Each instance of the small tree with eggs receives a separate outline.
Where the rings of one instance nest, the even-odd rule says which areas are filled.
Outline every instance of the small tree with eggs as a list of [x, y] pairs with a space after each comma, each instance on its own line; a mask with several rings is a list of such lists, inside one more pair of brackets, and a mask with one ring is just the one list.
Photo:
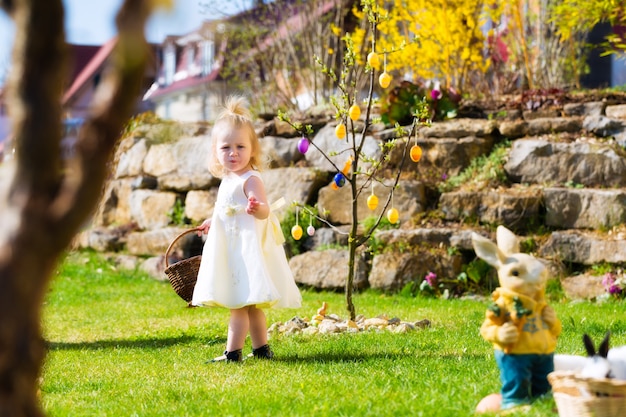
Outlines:
[[[380, 120], [373, 115], [374, 93], [377, 83], [383, 91], [390, 86], [393, 80], [386, 67], [387, 55], [401, 49], [377, 51], [376, 47], [377, 25], [386, 18], [386, 11], [378, 7], [373, 0], [364, 0], [360, 3], [367, 18], [367, 24], [371, 37], [371, 50], [368, 51], [365, 65], [358, 65], [357, 53], [350, 35], [346, 34], [343, 38], [346, 47], [341, 74], [337, 74], [318, 60], [321, 71], [333, 81], [340, 96], [331, 96], [330, 101], [336, 110], [335, 116], [337, 121], [335, 132], [338, 141], [347, 141], [342, 151], [332, 154], [326, 154], [310, 137], [313, 131], [311, 126], [291, 121], [287, 113], [279, 112], [279, 118], [288, 123], [303, 135], [298, 144], [298, 150], [302, 153], [310, 152], [312, 148], [323, 155], [336, 172], [331, 183], [333, 189], [349, 186], [351, 193], [351, 219], [348, 237], [349, 265], [345, 288], [346, 305], [351, 321], [355, 319], [356, 313], [353, 301], [353, 285], [355, 274], [357, 249], [368, 241], [385, 216], [391, 224], [398, 224], [400, 214], [393, 204], [393, 194], [398, 185], [403, 167], [408, 156], [415, 164], [420, 160], [422, 151], [418, 144], [413, 144], [411, 138], [416, 134], [419, 127], [428, 124], [429, 111], [425, 100], [415, 113], [406, 141], [398, 139], [407, 136], [406, 129], [396, 125], [394, 138], [380, 143], [381, 153], [376, 159], [364, 152], [365, 139], [374, 124]], [[382, 203], [382, 209], [374, 221], [359, 235], [358, 230], [358, 199], [361, 194], [370, 192], [367, 202], [368, 208], [373, 211]], [[398, 167], [391, 171], [389, 163], [390, 153], [395, 147], [402, 147], [402, 158]], [[359, 95], [363, 93], [358, 87], [360, 77], [367, 77], [367, 91], [364, 98], [359, 101]], [[293, 238], [299, 240], [303, 235], [301, 226], [296, 224], [291, 229]], [[339, 167], [330, 156], [346, 155], [344, 166]], [[377, 190], [385, 190], [376, 196], [374, 184], [378, 185]], [[296, 211], [305, 207], [296, 202]]]

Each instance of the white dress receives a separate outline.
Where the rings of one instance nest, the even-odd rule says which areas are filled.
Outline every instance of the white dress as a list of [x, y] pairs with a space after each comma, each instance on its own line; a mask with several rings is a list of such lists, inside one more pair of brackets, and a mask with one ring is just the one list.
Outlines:
[[260, 308], [277, 307], [297, 308], [301, 306], [301, 295], [296, 285], [282, 245], [284, 238], [277, 217], [270, 211], [270, 216], [264, 220], [259, 220], [245, 212], [248, 200], [244, 192], [244, 184], [252, 176], [260, 177], [259, 172], [250, 170], [241, 175], [230, 173], [223, 178], [218, 193], [211, 224], [204, 247], [196, 285], [193, 293], [192, 304], [198, 306], [219, 306], [233, 309], [254, 305]]

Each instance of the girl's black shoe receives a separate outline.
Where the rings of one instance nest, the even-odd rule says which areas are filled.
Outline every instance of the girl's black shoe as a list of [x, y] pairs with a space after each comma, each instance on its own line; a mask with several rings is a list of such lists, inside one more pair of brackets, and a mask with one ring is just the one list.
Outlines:
[[230, 362], [239, 362], [243, 361], [242, 349], [238, 349], [230, 352], [226, 351], [224, 351], [224, 355], [215, 358], [209, 361], [210, 362], [219, 362], [223, 361]]
[[264, 359], [272, 359], [274, 356], [274, 352], [273, 352], [268, 344], [265, 345], [255, 349], [253, 349], [253, 355], [255, 358]]

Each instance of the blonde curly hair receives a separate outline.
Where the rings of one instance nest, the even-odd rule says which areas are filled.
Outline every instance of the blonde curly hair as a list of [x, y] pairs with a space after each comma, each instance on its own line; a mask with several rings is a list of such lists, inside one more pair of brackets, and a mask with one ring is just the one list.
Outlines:
[[249, 135], [251, 146], [251, 151], [250, 164], [255, 170], [260, 170], [262, 159], [260, 142], [253, 125], [252, 119], [252, 115], [248, 108], [248, 102], [244, 97], [235, 95], [227, 98], [222, 110], [218, 116], [213, 127], [211, 137], [212, 141], [211, 148], [211, 155], [209, 159], [209, 170], [214, 177], [222, 178], [224, 175], [224, 169], [217, 158], [217, 151], [216, 147], [217, 139], [222, 135], [227, 133], [232, 130], [245, 129]]

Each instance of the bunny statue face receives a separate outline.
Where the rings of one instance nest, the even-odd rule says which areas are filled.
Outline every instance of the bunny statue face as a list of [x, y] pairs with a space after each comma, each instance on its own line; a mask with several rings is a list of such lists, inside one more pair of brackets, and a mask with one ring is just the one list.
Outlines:
[[500, 225], [497, 229], [497, 245], [485, 238], [475, 233], [472, 234], [472, 241], [477, 256], [485, 261], [497, 270], [500, 286], [532, 298], [542, 297], [548, 276], [548, 271], [543, 262], [531, 255], [520, 253], [518, 239], [512, 232]]

